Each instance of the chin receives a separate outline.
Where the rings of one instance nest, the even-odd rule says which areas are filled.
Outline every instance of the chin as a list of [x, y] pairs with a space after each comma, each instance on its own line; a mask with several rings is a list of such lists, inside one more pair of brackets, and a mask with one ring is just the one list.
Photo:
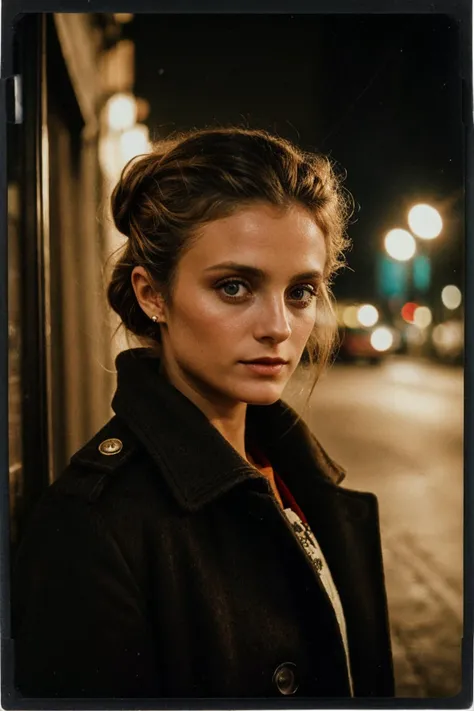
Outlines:
[[274, 383], [276, 384], [265, 384], [255, 385], [255, 387], [243, 389], [241, 395], [240, 399], [244, 402], [250, 405], [271, 405], [281, 398], [284, 387], [282, 385]]
[[280, 399], [280, 395], [279, 395], [272, 398], [271, 397], [256, 399], [249, 400], [247, 401], [247, 405], [261, 406], [269, 406], [273, 404], [279, 400]]

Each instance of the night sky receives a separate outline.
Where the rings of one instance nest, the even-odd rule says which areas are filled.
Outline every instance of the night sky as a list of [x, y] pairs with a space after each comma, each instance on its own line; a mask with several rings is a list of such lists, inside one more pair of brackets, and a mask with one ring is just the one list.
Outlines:
[[147, 99], [152, 107], [147, 121], [153, 139], [165, 136], [173, 130], [233, 123], [269, 129], [297, 142], [303, 148], [328, 153], [347, 173], [345, 184], [353, 196], [357, 207], [348, 233], [354, 243], [349, 259], [350, 270], [344, 270], [335, 283], [336, 296], [369, 299], [374, 296], [375, 262], [387, 230], [396, 227], [407, 228], [406, 211], [413, 202], [428, 202], [440, 210], [446, 227], [432, 246], [435, 284], [455, 283], [462, 287], [463, 243], [463, 138], [460, 47], [458, 29], [453, 19], [438, 15], [138, 15], [124, 28], [136, 43], [136, 94]]

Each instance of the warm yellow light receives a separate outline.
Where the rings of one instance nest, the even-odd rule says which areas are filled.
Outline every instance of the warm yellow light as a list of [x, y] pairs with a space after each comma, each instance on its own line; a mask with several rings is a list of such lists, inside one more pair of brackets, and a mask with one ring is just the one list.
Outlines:
[[416, 251], [416, 243], [414, 238], [408, 231], [401, 229], [393, 229], [385, 236], [385, 247], [388, 254], [393, 258], [399, 261], [406, 261], [412, 258]]
[[413, 322], [418, 328], [422, 329], [427, 328], [431, 324], [432, 320], [432, 312], [428, 307], [424, 306], [420, 306], [415, 309], [414, 313]]
[[423, 345], [427, 339], [427, 334], [426, 330], [422, 330], [413, 324], [408, 324], [405, 333], [407, 342], [412, 345], [419, 346]]
[[357, 317], [360, 324], [366, 327], [370, 327], [374, 325], [378, 320], [379, 316], [378, 311], [374, 306], [369, 304], [364, 305], [360, 306], [357, 313]]
[[434, 344], [441, 348], [449, 349], [451, 347], [456, 344], [456, 340], [455, 335], [452, 330], [448, 325], [444, 324], [439, 324], [434, 328], [432, 336]]
[[439, 324], [433, 329], [432, 338], [437, 351], [445, 355], [452, 353], [459, 352], [462, 350], [464, 338], [462, 322], [454, 321], [446, 321], [445, 323]]
[[124, 131], [132, 128], [136, 122], [137, 112], [137, 107], [135, 99], [132, 94], [118, 93], [109, 98], [107, 105], [107, 121], [109, 128], [113, 131]]
[[425, 204], [420, 204], [414, 206], [409, 212], [408, 217], [408, 221], [410, 228], [414, 234], [423, 239], [434, 239], [441, 233], [443, 225], [442, 219], [438, 211], [434, 208]]
[[445, 307], [451, 310], [453, 310], [459, 307], [462, 301], [462, 296], [461, 292], [457, 286], [453, 285], [448, 285], [443, 288], [441, 295], [442, 301]]
[[114, 13], [114, 17], [117, 22], [121, 24], [125, 24], [128, 23], [133, 20], [134, 15], [132, 14], [134, 13]]
[[373, 348], [378, 351], [382, 352], [390, 349], [393, 343], [393, 336], [391, 332], [388, 328], [384, 327], [380, 327], [375, 329], [371, 335], [370, 341]]
[[342, 315], [342, 319], [344, 324], [349, 328], [356, 328], [359, 326], [358, 313], [358, 306], [352, 305], [345, 308]]
[[151, 148], [149, 140], [149, 132], [148, 127], [142, 124], [137, 124], [131, 129], [124, 132], [120, 137], [120, 146], [122, 158], [124, 164], [135, 157], [149, 152]]

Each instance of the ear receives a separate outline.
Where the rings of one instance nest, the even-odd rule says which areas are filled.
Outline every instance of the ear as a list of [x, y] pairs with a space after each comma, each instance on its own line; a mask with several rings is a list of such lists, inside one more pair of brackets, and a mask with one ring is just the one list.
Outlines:
[[156, 289], [148, 273], [143, 266], [138, 266], [133, 269], [131, 276], [131, 281], [137, 301], [139, 305], [150, 320], [156, 315], [155, 322], [165, 323], [167, 318], [166, 306], [163, 295]]

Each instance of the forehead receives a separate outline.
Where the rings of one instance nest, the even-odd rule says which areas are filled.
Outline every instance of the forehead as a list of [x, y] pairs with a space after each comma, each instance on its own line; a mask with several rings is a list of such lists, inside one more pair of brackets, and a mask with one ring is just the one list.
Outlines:
[[199, 236], [183, 259], [194, 264], [195, 268], [205, 268], [221, 261], [234, 261], [268, 269], [272, 268], [291, 273], [315, 270], [323, 272], [326, 258], [326, 252], [324, 235], [314, 220], [303, 207], [295, 206], [282, 210], [273, 206], [261, 205], [253, 205], [242, 209], [230, 216], [209, 223], [200, 229]]

